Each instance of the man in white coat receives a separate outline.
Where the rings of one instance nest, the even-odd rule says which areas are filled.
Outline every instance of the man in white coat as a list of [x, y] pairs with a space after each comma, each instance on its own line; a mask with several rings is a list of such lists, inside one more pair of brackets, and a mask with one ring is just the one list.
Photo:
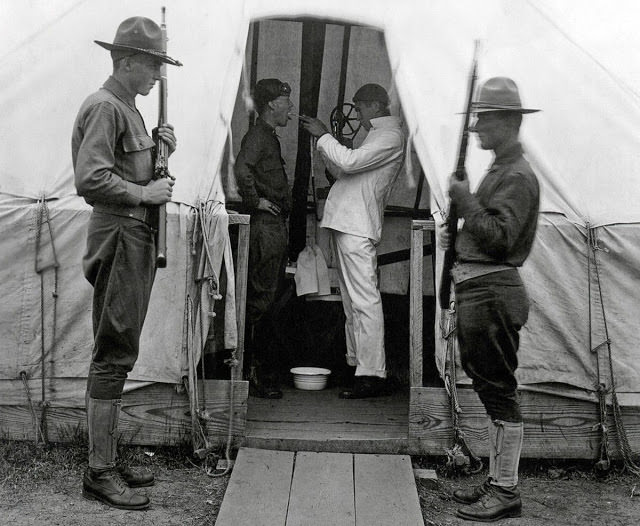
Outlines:
[[302, 126], [317, 139], [317, 147], [336, 179], [326, 201], [321, 227], [330, 229], [338, 258], [338, 269], [342, 299], [346, 320], [347, 364], [356, 367], [353, 387], [340, 393], [340, 398], [363, 398], [383, 395], [386, 370], [384, 339], [384, 323], [381, 298], [377, 280], [377, 260], [376, 247], [381, 238], [384, 210], [393, 184], [402, 166], [405, 142], [399, 117], [390, 116], [388, 95], [385, 89], [376, 84], [365, 84], [355, 94], [353, 99], [359, 121], [369, 133], [359, 148], [351, 149], [340, 144], [320, 120], [305, 116], [301, 117]]

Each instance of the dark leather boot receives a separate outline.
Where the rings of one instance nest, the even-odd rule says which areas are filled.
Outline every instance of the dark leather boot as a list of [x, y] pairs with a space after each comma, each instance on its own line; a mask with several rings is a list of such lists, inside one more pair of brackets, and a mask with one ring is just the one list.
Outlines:
[[154, 474], [145, 469], [131, 467], [125, 464], [118, 464], [117, 469], [125, 482], [130, 488], [147, 487], [154, 485]]
[[278, 382], [277, 375], [265, 372], [263, 367], [259, 365], [253, 365], [251, 369], [249, 381], [249, 395], [251, 396], [269, 399], [281, 399], [283, 394]]
[[141, 510], [149, 507], [150, 502], [147, 496], [138, 493], [127, 485], [120, 474], [116, 469], [109, 469], [105, 471], [96, 471], [91, 468], [87, 468], [83, 478], [83, 496], [90, 500], [97, 500], [116, 508], [128, 510]]
[[520, 517], [522, 508], [520, 493], [516, 486], [508, 488], [491, 485], [489, 485], [488, 492], [481, 496], [477, 502], [464, 507], [457, 510], [457, 515], [463, 519], [484, 522], [493, 522], [505, 518], [516, 517]]
[[490, 490], [490, 479], [487, 479], [480, 485], [469, 488], [456, 490], [453, 493], [453, 498], [456, 502], [464, 504], [472, 504], [478, 501], [483, 495], [487, 494]]
[[116, 454], [118, 435], [118, 423], [121, 403], [120, 399], [105, 400], [87, 397], [87, 410], [89, 449], [89, 466], [83, 477], [83, 496], [88, 499], [98, 500], [116, 508], [131, 510], [140, 510], [149, 507], [149, 500], [147, 496], [139, 494], [129, 487], [116, 467]]
[[340, 392], [339, 394], [339, 398], [346, 399], [358, 399], [384, 396], [389, 393], [386, 392], [384, 379], [376, 376], [355, 376], [353, 387]]

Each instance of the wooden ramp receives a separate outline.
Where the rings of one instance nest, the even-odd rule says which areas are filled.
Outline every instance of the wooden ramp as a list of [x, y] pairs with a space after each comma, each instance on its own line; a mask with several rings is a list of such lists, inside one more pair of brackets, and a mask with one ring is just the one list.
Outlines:
[[240, 448], [215, 526], [389, 526], [424, 526], [410, 458], [405, 455], [390, 455], [280, 451], [246, 448]]

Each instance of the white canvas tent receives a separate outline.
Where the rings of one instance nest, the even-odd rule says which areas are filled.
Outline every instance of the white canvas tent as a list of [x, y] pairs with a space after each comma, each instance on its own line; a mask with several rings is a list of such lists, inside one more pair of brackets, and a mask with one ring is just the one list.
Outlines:
[[[531, 0], [325, 1], [319, 4], [298, 0], [225, 2], [221, 1], [100, 0], [8, 1], [0, 6], [0, 116], [0, 288], [0, 398], [7, 403], [24, 398], [20, 374], [24, 370], [35, 387], [41, 375], [41, 354], [45, 351], [51, 400], [81, 399], [91, 350], [91, 290], [80, 273], [89, 208], [74, 192], [69, 135], [77, 109], [85, 96], [99, 87], [110, 73], [109, 57], [93, 40], [111, 40], [121, 19], [140, 14], [158, 19], [161, 4], [167, 6], [171, 55], [185, 62], [183, 69], [170, 68], [169, 120], [176, 125], [180, 146], [170, 161], [177, 179], [170, 214], [170, 268], [158, 272], [139, 362], [131, 376], [132, 381], [180, 383], [184, 370], [184, 321], [189, 223], [193, 205], [210, 199], [225, 202], [219, 174], [242, 74], [249, 24], [254, 19], [317, 17], [369, 25], [383, 31], [395, 95], [400, 102], [411, 140], [428, 181], [434, 211], [446, 207], [445, 186], [455, 158], [463, 103], [474, 40], [481, 40], [480, 79], [507, 74], [520, 85], [525, 105], [541, 108], [544, 112], [525, 118], [521, 139], [543, 186], [540, 224], [535, 249], [522, 272], [533, 300], [530, 321], [522, 333], [520, 379], [525, 388], [551, 389], [568, 396], [592, 398], [599, 372], [608, 362], [606, 345], [591, 351], [606, 339], [594, 270], [587, 262], [588, 229], [599, 239], [598, 268], [617, 389], [622, 403], [640, 406], [640, 349], [636, 343], [637, 321], [640, 317], [640, 177], [640, 133], [640, 76], [635, 52], [639, 44], [633, 25], [635, 3], [567, 2], [560, 6]], [[42, 275], [45, 290], [59, 293], [55, 314], [48, 295], [41, 307], [40, 276], [35, 272], [36, 244], [41, 242], [41, 266], [48, 267], [52, 254], [46, 227], [37, 228], [42, 198], [48, 205], [58, 265], [57, 285], [49, 267]], [[607, 30], [615, 35], [618, 64], [594, 36], [594, 27], [579, 27], [573, 9], [607, 21]], [[491, 158], [472, 143], [467, 167], [473, 186], [479, 180]], [[155, 123], [155, 96], [138, 101], [149, 128]], [[55, 349], [43, 344], [55, 337]]]

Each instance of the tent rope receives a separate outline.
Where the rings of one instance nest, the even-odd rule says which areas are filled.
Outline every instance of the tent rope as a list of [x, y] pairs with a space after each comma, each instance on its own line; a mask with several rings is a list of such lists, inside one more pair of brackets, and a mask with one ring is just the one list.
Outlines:
[[458, 399], [456, 365], [455, 355], [456, 349], [455, 341], [457, 332], [455, 302], [451, 301], [448, 311], [443, 310], [440, 325], [442, 333], [442, 337], [446, 342], [447, 353], [444, 382], [450, 405], [451, 419], [454, 432], [454, 444], [452, 448], [444, 448], [448, 458], [447, 466], [450, 471], [461, 469], [464, 473], [473, 474], [480, 472], [483, 467], [483, 461], [471, 450], [466, 441], [465, 434], [460, 425], [459, 416], [462, 410]]
[[34, 442], [36, 446], [39, 445], [39, 437], [43, 435], [42, 429], [38, 420], [35, 410], [28, 383], [28, 379], [26, 371], [20, 371], [20, 377], [23, 383], [23, 384], [32, 418], [32, 422], [34, 430]]
[[[629, 444], [616, 391], [615, 378], [613, 366], [611, 339], [609, 334], [598, 261], [597, 252], [603, 249], [599, 246], [596, 228], [587, 223], [589, 298], [589, 342], [591, 351], [595, 353], [597, 377], [598, 384], [596, 390], [598, 396], [601, 422], [594, 427], [599, 427], [602, 433], [601, 458], [597, 465], [602, 469], [608, 469], [609, 464], [608, 451], [608, 431], [607, 424], [608, 410], [606, 400], [607, 393], [611, 393], [612, 412], [618, 445], [624, 464], [625, 469], [636, 476], [640, 476], [640, 468], [633, 459], [634, 454]], [[591, 259], [593, 259], [593, 265], [597, 287], [605, 336], [605, 341], [593, 348], [591, 341], [592, 324], [591, 313]], [[610, 384], [608, 389], [603, 381], [600, 368], [598, 351], [606, 345]]]
[[[51, 350], [55, 347], [56, 337], [58, 285], [58, 270], [59, 264], [56, 253], [53, 232], [50, 215], [44, 194], [38, 201], [38, 207], [36, 213], [35, 263], [35, 270], [40, 276], [40, 287], [41, 351], [41, 419], [40, 425], [41, 437], [44, 443], [48, 443], [47, 410], [50, 404], [46, 397], [46, 359], [45, 330], [45, 298], [44, 271], [50, 268], [54, 271], [52, 318]], [[46, 223], [51, 246], [52, 254], [52, 263], [42, 265], [39, 258], [41, 249], [42, 229]]]
[[[189, 368], [189, 377], [182, 379], [191, 402], [192, 418], [194, 455], [204, 461], [203, 469], [209, 477], [222, 477], [230, 472], [232, 464], [230, 456], [233, 437], [235, 385], [234, 370], [239, 364], [236, 353], [236, 349], [232, 349], [230, 358], [224, 360], [225, 364], [230, 367], [229, 400], [229, 415], [227, 441], [225, 450], [226, 466], [221, 472], [209, 464], [212, 445], [208, 439], [206, 431], [206, 422], [209, 418], [206, 408], [205, 387], [203, 381], [202, 404], [199, 399], [197, 389], [195, 354], [193, 347], [193, 302], [189, 297], [188, 302], [187, 324], [189, 335], [187, 341]], [[209, 242], [206, 224], [207, 209], [205, 203], [200, 203], [197, 209], [196, 223], [192, 240], [192, 255], [195, 251], [196, 241], [196, 230], [202, 237], [202, 243], [209, 274], [200, 280], [203, 286], [207, 285], [207, 293], [210, 299], [209, 305], [210, 311], [204, 312], [202, 302], [200, 304], [199, 328], [202, 346], [204, 339], [204, 315], [209, 316], [212, 320], [217, 315], [214, 311], [214, 302], [223, 298], [219, 292], [219, 281], [214, 271], [213, 260], [209, 248]], [[201, 356], [200, 362], [202, 379], [206, 379], [204, 361]]]

